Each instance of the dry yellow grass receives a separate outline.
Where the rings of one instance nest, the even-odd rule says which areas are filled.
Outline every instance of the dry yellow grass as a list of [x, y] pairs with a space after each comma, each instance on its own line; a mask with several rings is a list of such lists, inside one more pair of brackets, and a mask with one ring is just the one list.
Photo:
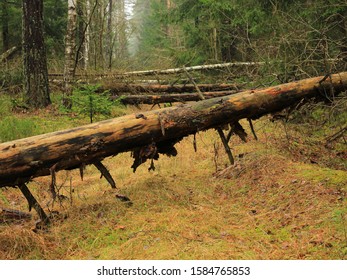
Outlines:
[[[265, 120], [261, 120], [255, 123], [259, 139], [243, 143], [233, 136], [231, 144], [236, 160], [236, 166], [228, 167], [228, 161], [216, 132], [212, 130], [197, 135], [198, 152], [194, 153], [192, 137], [185, 138], [177, 145], [178, 155], [174, 158], [160, 157], [155, 172], [147, 172], [149, 162], [142, 165], [134, 175], [131, 168], [132, 160], [128, 152], [106, 160], [105, 164], [115, 179], [121, 193], [130, 197], [134, 205], [130, 206], [114, 198], [116, 192], [110, 188], [104, 179], [100, 179], [95, 167], [88, 167], [82, 182], [77, 171], [59, 173], [58, 183], [61, 193], [70, 198], [61, 203], [50, 204], [48, 189], [50, 178], [38, 178], [29, 185], [42, 204], [67, 216], [55, 219], [48, 231], [33, 233], [34, 221], [18, 224], [0, 225], [0, 259], [7, 259], [347, 259], [347, 201], [346, 196], [347, 172], [309, 164], [296, 157], [290, 157], [291, 153], [285, 148], [286, 142], [274, 141], [286, 137], [283, 129]], [[1, 190], [1, 206], [25, 210], [27, 205], [18, 190]]]

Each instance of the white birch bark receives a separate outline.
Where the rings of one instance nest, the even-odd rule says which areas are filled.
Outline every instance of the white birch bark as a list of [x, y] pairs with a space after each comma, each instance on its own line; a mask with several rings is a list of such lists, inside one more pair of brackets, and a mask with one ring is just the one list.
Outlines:
[[[89, 24], [88, 25], [87, 23], [85, 34], [84, 47], [83, 53], [84, 52], [83, 56], [84, 62], [84, 69], [87, 70], [89, 66], [89, 58], [90, 40], [90, 29]], [[86, 0], [86, 18], [88, 22], [89, 23], [90, 14], [91, 14], [90, 7], [90, 0]]]
[[68, 14], [67, 27], [67, 31], [65, 39], [65, 60], [64, 71], [65, 95], [63, 100], [63, 104], [67, 107], [71, 107], [71, 102], [68, 97], [72, 92], [72, 85], [74, 78], [74, 69], [75, 57], [76, 39], [77, 17], [77, 13], [76, 8], [77, 0], [68, 0]]

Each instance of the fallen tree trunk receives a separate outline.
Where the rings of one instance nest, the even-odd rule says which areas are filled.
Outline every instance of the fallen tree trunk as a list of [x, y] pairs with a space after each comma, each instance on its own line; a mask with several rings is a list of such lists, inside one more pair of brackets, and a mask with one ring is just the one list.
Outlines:
[[[229, 63], [212, 64], [206, 65], [200, 65], [182, 68], [162, 69], [148, 70], [134, 71], [113, 73], [93, 74], [80, 74], [76, 73], [75, 77], [92, 77], [109, 78], [113, 77], [114, 78], [134, 76], [142, 76], [161, 75], [176, 74], [183, 73], [186, 71], [197, 71], [208, 70], [221, 69], [230, 67], [243, 66], [241, 67], [251, 66], [255, 66], [264, 65], [266, 62], [231, 62]], [[64, 75], [61, 73], [50, 73], [48, 77], [53, 78], [61, 77]]]
[[[148, 85], [142, 84], [111, 84], [109, 85], [104, 85], [102, 89], [101, 87], [98, 91], [102, 92], [106, 90], [109, 90], [111, 94], [117, 95], [120, 93], [124, 93], [128, 92], [137, 94], [138, 93], [191, 93], [196, 91], [195, 86], [191, 84], [181, 85], [170, 85], [152, 84]], [[241, 86], [234, 84], [198, 84], [199, 89], [203, 92], [238, 90]]]
[[[151, 104], [170, 103], [179, 102], [198, 101], [202, 99], [195, 93], [185, 93], [187, 94], [181, 93], [183, 94], [172, 94], [150, 95], [130, 95], [116, 96], [112, 96], [112, 100], [118, 100], [125, 105]], [[204, 92], [203, 95], [205, 99], [209, 99], [217, 97], [221, 97], [237, 93], [237, 91], [233, 90], [235, 91]]]
[[158, 69], [156, 70], [132, 71], [123, 73], [124, 76], [139, 76], [158, 75], [175, 74], [179, 73], [183, 73], [187, 71], [208, 70], [220, 69], [225, 68], [239, 66], [257, 66], [265, 64], [264, 62], [232, 62], [228, 63], [214, 64], [206, 65], [202, 65], [194, 66], [190, 67], [176, 68], [161, 70]]
[[[12, 141], [0, 144], [0, 187], [10, 186], [14, 187], [21, 186], [35, 177], [47, 175], [54, 175], [56, 171], [82, 168], [88, 164], [100, 163], [104, 158], [128, 151], [134, 151], [135, 160], [145, 158], [156, 159], [158, 153], [173, 155], [177, 153], [173, 145], [184, 137], [206, 129], [215, 128], [227, 123], [234, 123], [243, 118], [256, 119], [264, 115], [282, 110], [307, 98], [326, 96], [333, 90], [335, 94], [347, 89], [347, 71], [339, 74], [329, 76], [312, 78], [276, 86], [264, 89], [244, 91], [233, 95], [205, 100], [193, 103], [116, 118], [75, 128]], [[137, 163], [132, 167], [136, 169]]]
[[2, 209], [2, 211], [0, 211], [0, 223], [5, 223], [13, 221], [24, 220], [30, 220], [32, 219], [32, 215], [29, 213], [23, 212], [18, 210], [8, 209]]

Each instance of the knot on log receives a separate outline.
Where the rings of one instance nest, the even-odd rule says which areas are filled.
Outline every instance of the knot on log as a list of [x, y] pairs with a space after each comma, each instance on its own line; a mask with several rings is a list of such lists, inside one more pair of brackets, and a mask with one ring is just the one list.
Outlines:
[[101, 140], [97, 140], [93, 139], [90, 144], [86, 145], [86, 146], [81, 148], [80, 150], [81, 152], [90, 153], [96, 152], [102, 149], [104, 149], [103, 148], [105, 144], [104, 140], [100, 139]]

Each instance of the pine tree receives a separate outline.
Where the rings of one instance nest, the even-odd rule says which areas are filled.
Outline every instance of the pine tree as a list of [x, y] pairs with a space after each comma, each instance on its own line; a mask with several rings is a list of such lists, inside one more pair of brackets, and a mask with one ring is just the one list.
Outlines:
[[46, 55], [43, 33], [43, 0], [22, 0], [23, 20], [22, 28], [23, 34], [23, 40], [22, 44], [23, 54], [24, 76], [24, 88], [26, 101], [31, 107], [38, 108], [45, 107], [51, 103], [50, 99], [48, 83], [48, 75]]

